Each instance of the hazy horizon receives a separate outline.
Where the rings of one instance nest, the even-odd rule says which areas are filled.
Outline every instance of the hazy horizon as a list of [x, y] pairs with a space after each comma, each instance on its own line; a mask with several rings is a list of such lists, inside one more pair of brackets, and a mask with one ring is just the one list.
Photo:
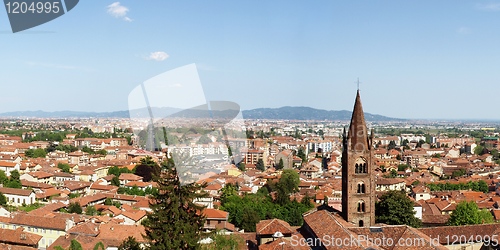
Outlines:
[[2, 42], [0, 59], [2, 92], [0, 96], [0, 113], [33, 110], [55, 111], [64, 110], [88, 110], [92, 112], [114, 112], [128, 109], [127, 97], [136, 86], [159, 74], [192, 63], [196, 64], [206, 100], [232, 101], [239, 104], [243, 110], [289, 106], [304, 106], [326, 110], [352, 110], [359, 76], [364, 112], [402, 119], [445, 119], [500, 120], [500, 113], [495, 112], [497, 94], [500, 90], [500, 71], [496, 68], [500, 63], [500, 31], [496, 28], [500, 22], [500, 1], [481, 2], [431, 1], [408, 2], [334, 1], [274, 1], [270, 2], [232, 1], [199, 2], [189, 1], [157, 1], [139, 2], [126, 0], [122, 1], [80, 1], [78, 5], [61, 17], [29, 30], [11, 33], [6, 11], [0, 9], [0, 35]]

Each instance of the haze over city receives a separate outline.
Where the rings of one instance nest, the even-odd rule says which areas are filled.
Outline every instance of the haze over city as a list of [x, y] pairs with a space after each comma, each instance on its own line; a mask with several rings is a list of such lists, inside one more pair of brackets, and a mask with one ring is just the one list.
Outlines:
[[358, 76], [365, 112], [400, 118], [461, 119], [500, 119], [495, 107], [498, 92], [500, 56], [499, 44], [500, 2], [492, 1], [479, 2], [429, 1], [411, 3], [394, 1], [375, 2], [287, 1], [260, 2], [246, 1], [222, 1], [206, 2], [184, 1], [150, 1], [146, 2], [126, 1], [80, 1], [77, 7], [60, 18], [29, 30], [14, 34], [10, 30], [6, 12], [0, 11], [1, 66], [0, 82], [2, 86], [0, 97], [0, 112], [35, 110], [115, 111], [127, 109], [127, 96], [133, 88], [155, 75], [192, 63], [196, 63], [207, 100], [221, 100], [237, 102], [244, 110], [264, 107], [303, 106], [329, 110], [351, 110]]

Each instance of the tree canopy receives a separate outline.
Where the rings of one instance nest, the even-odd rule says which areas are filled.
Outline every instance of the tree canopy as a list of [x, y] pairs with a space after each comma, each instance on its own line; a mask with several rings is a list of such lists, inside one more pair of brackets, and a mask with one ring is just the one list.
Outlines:
[[147, 157], [141, 159], [139, 164], [135, 167], [135, 174], [139, 176], [143, 177], [143, 181], [147, 182], [151, 181], [154, 175], [158, 176], [160, 173], [160, 168], [156, 162], [149, 156], [145, 156]]
[[375, 208], [376, 220], [377, 223], [383, 223], [391, 225], [406, 225], [417, 228], [421, 226], [421, 220], [415, 217], [415, 212], [413, 209], [413, 201], [408, 197], [404, 191], [389, 191], [380, 197], [380, 201], [375, 204]]
[[256, 164], [256, 169], [263, 172], [264, 171], [266, 170], [265, 165], [262, 159], [259, 159], [257, 163]]
[[6, 205], [7, 203], [7, 199], [5, 195], [0, 192], [0, 205]]
[[142, 249], [140, 245], [136, 240], [134, 237], [130, 236], [122, 242], [118, 248], [118, 250], [140, 250]]
[[195, 199], [208, 196], [202, 190], [203, 186], [196, 183], [181, 185], [173, 159], [169, 159], [161, 164], [161, 175], [153, 175], [158, 184], [158, 192], [152, 196], [152, 201], [150, 204], [151, 211], [143, 223], [146, 232], [145, 237], [148, 242], [150, 249], [195, 249], [199, 248], [199, 241], [205, 235], [202, 231], [205, 221], [205, 216], [200, 211], [204, 208], [194, 202]]
[[447, 223], [447, 224], [452, 226], [467, 225], [479, 224], [488, 223], [493, 223], [493, 217], [491, 213], [487, 210], [481, 210], [476, 203], [472, 201], [468, 202], [466, 201], [462, 201], [457, 205], [455, 210], [451, 215]]

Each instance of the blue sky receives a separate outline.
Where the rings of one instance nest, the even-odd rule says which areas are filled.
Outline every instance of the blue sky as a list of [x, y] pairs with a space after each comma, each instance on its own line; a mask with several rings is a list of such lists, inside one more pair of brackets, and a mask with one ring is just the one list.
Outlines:
[[360, 77], [363, 105], [366, 112], [401, 118], [474, 119], [480, 118], [500, 119], [497, 109], [500, 83], [500, 1], [404, 1], [156, 1], [81, 1], [74, 9], [57, 19], [29, 30], [12, 34], [5, 9], [0, 9], [0, 112], [34, 110], [114, 111], [127, 109], [127, 95], [140, 83], [163, 72], [196, 62], [207, 100], [237, 101], [244, 110], [263, 107], [304, 106], [330, 110], [351, 110], [356, 92], [356, 79]]

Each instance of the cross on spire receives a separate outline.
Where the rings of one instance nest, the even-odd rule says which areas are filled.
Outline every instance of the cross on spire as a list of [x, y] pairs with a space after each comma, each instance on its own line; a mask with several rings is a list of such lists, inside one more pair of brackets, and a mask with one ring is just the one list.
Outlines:
[[357, 85], [357, 89], [359, 92], [360, 88], [359, 86], [360, 86], [359, 76], [357, 79], [357, 83], [356, 81]]

